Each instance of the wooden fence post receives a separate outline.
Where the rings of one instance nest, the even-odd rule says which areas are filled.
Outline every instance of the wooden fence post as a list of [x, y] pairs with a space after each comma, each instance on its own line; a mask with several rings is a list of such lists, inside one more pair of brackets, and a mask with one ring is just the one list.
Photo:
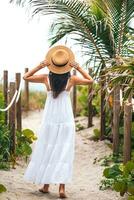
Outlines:
[[[18, 131], [21, 131], [22, 127], [22, 120], [21, 105], [21, 93], [20, 96], [16, 105], [16, 114], [17, 128]], [[16, 73], [16, 87], [17, 91], [20, 85], [21, 78], [21, 74], [20, 73]]]
[[[4, 78], [3, 83], [3, 87], [4, 101], [4, 107], [7, 107], [8, 103], [8, 71], [6, 70], [4, 70], [3, 74]], [[7, 126], [8, 122], [8, 111], [6, 111], [5, 114], [5, 123]]]
[[[25, 110], [28, 111], [29, 109], [29, 85], [28, 81], [25, 81], [24, 91], [25, 93]], [[25, 73], [28, 72], [28, 68], [25, 68]]]
[[113, 153], [114, 155], [118, 155], [119, 151], [119, 127], [120, 111], [120, 86], [117, 86], [114, 91], [113, 99], [114, 97], [113, 104], [113, 120], [112, 127], [113, 143]]
[[132, 119], [132, 95], [130, 95], [128, 99], [128, 102], [125, 102], [124, 107], [124, 139], [123, 154], [123, 160], [124, 164], [128, 162], [127, 161], [131, 160], [131, 135]]
[[[10, 108], [9, 111], [9, 125], [11, 137], [10, 142], [10, 150], [11, 156], [13, 163], [13, 168], [15, 163], [15, 159], [16, 143], [16, 139], [15, 124], [15, 100], [14, 102]], [[10, 88], [9, 86], [10, 91], [9, 96], [10, 101], [12, 100], [13, 96], [15, 93], [15, 82], [10, 82]]]
[[[74, 117], [76, 117], [76, 104], [77, 100], [76, 95], [76, 86], [73, 86], [73, 109]], [[76, 75], [76, 70], [74, 68], [73, 73], [73, 75]]]
[[[101, 88], [100, 92], [101, 98], [101, 108], [99, 109], [101, 109], [100, 113], [101, 111], [100, 124], [100, 140], [103, 140], [105, 138], [106, 126], [106, 121], [105, 117], [106, 119], [105, 105], [106, 101], [105, 100], [106, 93], [104, 89], [105, 85], [105, 78], [101, 78]], [[104, 75], [103, 72], [102, 75]]]
[[[93, 89], [92, 85], [89, 85], [88, 92], [88, 128], [93, 126], [93, 113], [92, 100], [92, 96], [90, 96], [93, 90]], [[92, 69], [91, 68], [87, 69], [89, 70], [89, 75], [93, 76], [92, 75]]]

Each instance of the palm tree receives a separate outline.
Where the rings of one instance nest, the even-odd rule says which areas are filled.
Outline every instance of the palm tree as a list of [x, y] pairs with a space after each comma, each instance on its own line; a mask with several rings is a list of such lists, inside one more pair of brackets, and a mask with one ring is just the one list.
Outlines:
[[[11, 2], [15, 1], [16, 3], [25, 5], [29, 5], [32, 9], [34, 15], [38, 13], [44, 15], [54, 14], [54, 20], [51, 27], [50, 31], [51, 35], [50, 41], [52, 45], [59, 41], [59, 40], [63, 38], [71, 35], [76, 42], [76, 44], [82, 46], [83, 49], [82, 52], [84, 55], [88, 56], [87, 65], [90, 65], [90, 61], [94, 59], [94, 73], [96, 76], [103, 75], [104, 71], [103, 70], [107, 65], [108, 59], [115, 59], [115, 63], [117, 55], [125, 57], [130, 55], [126, 47], [128, 46], [128, 41], [127, 34], [134, 31], [134, 29], [130, 27], [130, 22], [134, 15], [134, 1], [130, 0], [84, 0], [86, 1], [78, 0], [26, 0], [28, 1], [20, 0], [11, 0]], [[115, 103], [120, 101], [118, 93], [119, 93], [119, 87], [116, 87], [114, 91], [115, 100], [114, 104], [113, 109], [116, 112], [113, 112], [113, 121], [112, 134], [116, 141], [113, 146], [114, 148], [114, 152], [117, 153], [118, 152], [119, 140], [118, 132], [119, 126], [119, 114], [120, 104]], [[105, 112], [104, 108], [105, 100], [105, 93], [103, 89], [105, 82], [105, 76], [101, 76], [101, 86], [102, 90], [101, 91], [101, 137], [102, 139], [105, 132]]]
[[108, 84], [109, 88], [113, 88], [117, 86], [117, 85], [121, 85], [122, 88], [124, 92], [123, 93], [123, 102], [127, 100], [130, 94], [134, 94], [134, 57], [132, 58], [124, 58], [121, 66], [119, 65], [113, 66], [107, 69], [105, 69], [105, 75], [106, 77], [110, 77], [108, 81]]

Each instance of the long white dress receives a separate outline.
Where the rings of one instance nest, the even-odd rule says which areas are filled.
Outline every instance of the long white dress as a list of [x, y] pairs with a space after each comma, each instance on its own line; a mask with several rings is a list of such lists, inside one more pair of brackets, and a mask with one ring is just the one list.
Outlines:
[[44, 108], [41, 124], [38, 130], [38, 138], [36, 142], [28, 165], [24, 174], [24, 180], [39, 184], [60, 183], [68, 183], [72, 181], [73, 171], [73, 164], [75, 148], [75, 123], [74, 118], [71, 101], [70, 92], [65, 89], [61, 92], [57, 98], [53, 98], [51, 90], [47, 91], [47, 96]]

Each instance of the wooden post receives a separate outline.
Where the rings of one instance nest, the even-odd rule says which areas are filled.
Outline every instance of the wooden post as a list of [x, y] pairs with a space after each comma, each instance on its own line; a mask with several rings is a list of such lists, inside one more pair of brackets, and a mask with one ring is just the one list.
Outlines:
[[[25, 90], [24, 88], [25, 94], [25, 110], [28, 111], [29, 109], [29, 85], [28, 81], [25, 81], [25, 87], [24, 85]], [[25, 68], [25, 73], [28, 72], [28, 68]]]
[[[4, 70], [3, 77], [4, 77], [3, 86], [4, 101], [4, 107], [7, 107], [8, 103], [8, 71], [6, 70]], [[8, 122], [8, 111], [6, 111], [5, 114], [5, 123], [7, 126]]]
[[[13, 163], [15, 163], [15, 158], [16, 144], [16, 139], [15, 124], [15, 100], [14, 102], [10, 108], [9, 111], [9, 125], [11, 137], [10, 144], [10, 151], [12, 159], [12, 161], [14, 161]], [[10, 86], [9, 88], [10, 90], [9, 97], [11, 103], [12, 98], [15, 93], [15, 82], [10, 82]]]
[[[76, 86], [73, 86], [73, 109], [74, 117], [76, 117], [76, 100], [77, 102], [76, 93]], [[76, 75], [76, 70], [74, 68], [73, 73], [73, 75]]]
[[[88, 94], [88, 128], [93, 126], [93, 113], [92, 100], [92, 96], [90, 96], [93, 90], [93, 89], [92, 85], [89, 85]], [[89, 70], [89, 75], [93, 76], [92, 75], [92, 69], [91, 68], [87, 69]]]
[[[22, 127], [22, 120], [21, 105], [21, 93], [20, 96], [16, 105], [16, 114], [17, 128], [18, 131], [21, 131]], [[20, 73], [16, 73], [16, 88], [18, 91], [20, 84], [21, 78], [21, 74]]]
[[117, 86], [114, 91], [113, 108], [113, 122], [112, 127], [113, 143], [113, 153], [114, 155], [118, 155], [119, 151], [119, 127], [120, 111], [120, 86]]
[[[101, 92], [100, 96], [101, 94], [101, 112], [100, 110], [101, 114], [100, 121], [101, 119], [100, 124], [100, 140], [103, 140], [105, 137], [106, 127], [105, 123], [106, 125], [105, 114], [106, 116], [105, 109], [105, 103], [106, 103], [105, 99], [105, 95], [106, 95], [104, 90], [105, 82], [105, 78], [101, 78], [101, 89], [100, 94]], [[104, 73], [101, 74], [104, 75]]]
[[124, 164], [128, 162], [127, 161], [131, 160], [131, 135], [132, 119], [132, 96], [130, 95], [128, 99], [128, 102], [125, 102], [124, 107], [124, 139], [123, 154], [123, 160]]

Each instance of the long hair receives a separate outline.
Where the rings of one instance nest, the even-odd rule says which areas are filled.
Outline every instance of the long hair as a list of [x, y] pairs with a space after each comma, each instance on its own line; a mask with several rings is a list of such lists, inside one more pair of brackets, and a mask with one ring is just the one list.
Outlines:
[[51, 88], [51, 89], [53, 92], [53, 97], [56, 98], [60, 93], [62, 91], [65, 89], [68, 79], [71, 75], [70, 72], [69, 72], [62, 74], [57, 74], [50, 71], [49, 72], [49, 80]]

